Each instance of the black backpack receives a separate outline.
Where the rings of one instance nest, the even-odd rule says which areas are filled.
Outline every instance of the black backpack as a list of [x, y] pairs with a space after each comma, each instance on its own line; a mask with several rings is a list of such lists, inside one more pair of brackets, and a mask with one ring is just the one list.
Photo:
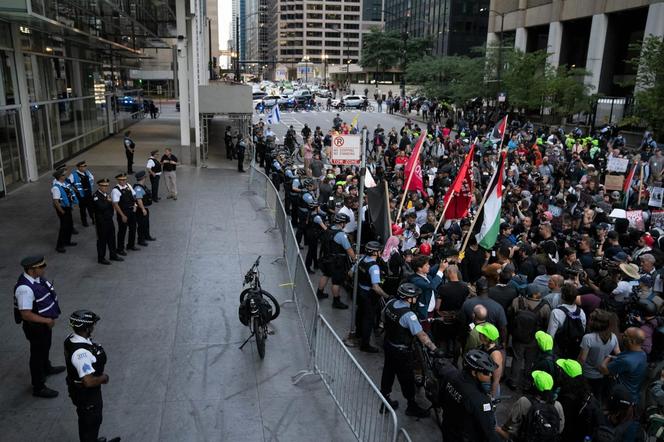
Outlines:
[[528, 411], [524, 419], [520, 428], [520, 440], [526, 441], [549, 442], [553, 442], [557, 441], [560, 430], [560, 417], [553, 403], [549, 402], [544, 402], [534, 398], [530, 397], [531, 406]]
[[562, 310], [565, 314], [566, 318], [562, 325], [558, 330], [554, 338], [554, 341], [558, 349], [558, 355], [562, 358], [567, 358], [576, 359], [580, 351], [580, 344], [585, 332], [584, 326], [581, 317], [581, 308], [577, 306], [575, 312], [570, 312], [565, 306], [560, 306], [556, 308]]
[[513, 339], [521, 343], [531, 343], [534, 339], [535, 334], [539, 328], [540, 324], [538, 313], [544, 304], [543, 300], [532, 310], [529, 308], [525, 298], [521, 295], [518, 299], [518, 310], [514, 313], [512, 332]]

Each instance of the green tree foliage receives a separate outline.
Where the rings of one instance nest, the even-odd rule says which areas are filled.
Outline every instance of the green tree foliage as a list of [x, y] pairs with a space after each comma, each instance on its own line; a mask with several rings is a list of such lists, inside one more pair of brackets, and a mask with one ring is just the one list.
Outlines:
[[360, 65], [364, 68], [372, 68], [381, 73], [392, 67], [398, 66], [402, 59], [403, 42], [399, 33], [394, 31], [385, 32], [373, 27], [369, 33], [365, 34], [363, 38], [363, 47], [361, 53]]
[[638, 70], [635, 81], [635, 112], [648, 123], [660, 138], [664, 135], [664, 82], [664, 39], [650, 35], [642, 42], [640, 57], [628, 61], [633, 65], [637, 66]]
[[471, 58], [460, 56], [449, 56], [447, 57], [426, 57], [409, 64], [406, 71], [406, 78], [409, 83], [421, 85], [423, 93], [429, 97], [435, 97], [459, 106], [474, 98], [483, 96], [482, 85], [484, 81], [484, 60], [480, 58]]

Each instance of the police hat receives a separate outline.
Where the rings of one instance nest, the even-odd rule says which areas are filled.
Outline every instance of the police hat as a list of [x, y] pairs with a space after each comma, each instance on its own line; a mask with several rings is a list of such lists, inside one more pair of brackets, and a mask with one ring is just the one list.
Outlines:
[[56, 179], [58, 179], [65, 175], [65, 170], [63, 169], [58, 169], [51, 175]]
[[146, 172], [142, 170], [136, 172], [134, 176], [135, 176], [136, 180], [140, 180], [144, 178], [146, 174]]
[[70, 326], [74, 329], [85, 328], [93, 325], [101, 319], [96, 313], [86, 309], [74, 311], [70, 316], [69, 321]]
[[115, 176], [116, 179], [127, 179], [127, 175], [124, 173], [120, 173]]
[[24, 269], [28, 269], [38, 267], [45, 265], [45, 259], [43, 255], [33, 255], [35, 256], [30, 256], [26, 257], [21, 260], [20, 264]]
[[150, 155], [154, 155], [158, 153], [159, 151], [157, 148], [156, 150], [152, 150], [150, 153]]
[[97, 181], [98, 186], [99, 185], [104, 184], [110, 184], [110, 180], [107, 178], [103, 178]]

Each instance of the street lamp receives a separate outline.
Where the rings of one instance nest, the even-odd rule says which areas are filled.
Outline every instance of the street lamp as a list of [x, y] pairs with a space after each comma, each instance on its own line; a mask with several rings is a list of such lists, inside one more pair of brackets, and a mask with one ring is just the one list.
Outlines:
[[326, 87], [327, 87], [327, 61], [329, 57], [327, 54], [323, 54], [322, 57], [324, 66], [323, 75], [323, 86]]
[[489, 14], [492, 13], [501, 17], [501, 24], [499, 34], [498, 62], [497, 71], [497, 82], [500, 86], [501, 79], [502, 67], [502, 54], [503, 38], [504, 18], [507, 13], [501, 13], [495, 10], [496, 9], [481, 8], [479, 12], [483, 12], [487, 11]]
[[304, 56], [302, 59], [303, 64], [304, 62], [305, 78], [305, 85], [309, 84], [308, 83], [308, 63], [310, 59], [310, 57], [308, 56]]

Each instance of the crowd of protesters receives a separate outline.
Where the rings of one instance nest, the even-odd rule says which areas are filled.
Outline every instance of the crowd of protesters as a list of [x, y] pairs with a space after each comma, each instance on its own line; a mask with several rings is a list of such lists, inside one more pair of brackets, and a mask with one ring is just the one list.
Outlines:
[[[373, 290], [374, 299], [357, 314], [373, 316], [372, 330], [381, 331], [380, 311], [386, 300], [396, 295], [401, 282], [413, 282], [421, 290], [414, 310], [434, 343], [454, 362], [476, 348], [488, 353], [497, 367], [485, 390], [494, 401], [508, 390], [516, 399], [505, 422], [497, 422], [495, 432], [485, 440], [535, 440], [535, 428], [527, 409], [542, 401], [557, 409], [560, 419], [554, 426], [560, 441], [608, 440], [639, 441], [661, 428], [664, 410], [663, 369], [664, 331], [662, 316], [664, 283], [664, 228], [659, 222], [664, 155], [650, 133], [645, 135], [641, 145], [628, 147], [621, 133], [610, 128], [590, 133], [553, 127], [535, 127], [511, 114], [502, 140], [491, 137], [492, 126], [503, 115], [475, 112], [453, 121], [430, 118], [428, 124], [406, 120], [402, 128], [367, 128], [367, 168], [377, 185], [389, 188], [390, 232], [381, 235], [367, 203], [359, 200], [360, 168], [329, 165], [331, 139], [344, 123], [337, 118], [327, 134], [319, 129], [301, 135], [308, 152], [306, 167], [291, 164], [285, 156], [270, 158], [271, 132], [259, 122], [254, 142], [263, 145], [261, 163], [278, 188], [284, 188], [286, 207], [306, 251], [306, 269], [314, 275], [324, 263], [334, 241], [326, 233], [336, 222], [349, 242], [336, 241], [344, 249], [356, 240], [361, 228], [361, 244], [380, 242], [382, 251], [374, 254], [380, 267], [380, 290]], [[480, 224], [474, 224], [486, 189], [500, 164], [505, 164], [499, 230], [494, 246], [486, 250], [475, 238]], [[463, 219], [444, 219], [436, 230], [447, 194], [473, 144], [471, 204]], [[423, 189], [403, 193], [407, 178], [404, 168], [422, 131], [426, 131], [420, 155]], [[333, 277], [333, 306], [343, 308], [340, 286], [352, 294], [352, 279], [323, 271], [322, 283]], [[361, 351], [379, 352], [369, 341], [377, 336], [358, 336]], [[353, 262], [362, 259], [349, 252], [340, 265], [352, 275]], [[627, 168], [608, 171], [618, 158]], [[326, 298], [324, 283], [318, 293], [320, 299]], [[626, 184], [615, 188], [616, 179]]]

